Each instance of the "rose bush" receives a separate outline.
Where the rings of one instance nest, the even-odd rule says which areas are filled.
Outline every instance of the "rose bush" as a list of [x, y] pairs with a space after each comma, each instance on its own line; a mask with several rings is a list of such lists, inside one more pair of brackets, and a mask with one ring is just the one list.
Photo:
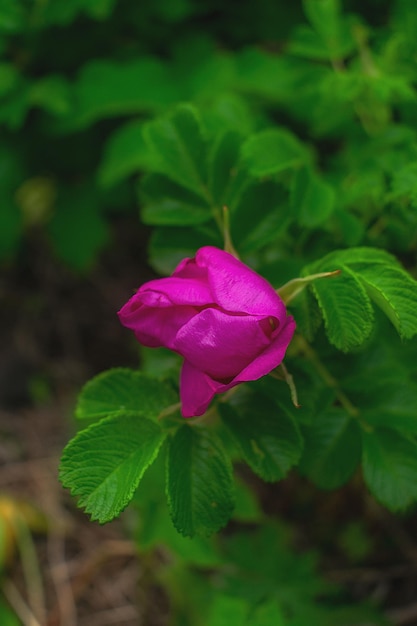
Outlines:
[[240, 383], [257, 379], [267, 374], [281, 363], [295, 329], [294, 319], [287, 314], [285, 305], [271, 285], [262, 277], [232, 255], [219, 249], [207, 246], [198, 250], [194, 258], [186, 258], [178, 266], [170, 277], [152, 280], [141, 286], [137, 292], [122, 308], [118, 314], [122, 324], [133, 331], [138, 341], [145, 346], [152, 347], [164, 346], [180, 354], [184, 359], [180, 381], [180, 392], [183, 417], [203, 415], [214, 395], [228, 390]]

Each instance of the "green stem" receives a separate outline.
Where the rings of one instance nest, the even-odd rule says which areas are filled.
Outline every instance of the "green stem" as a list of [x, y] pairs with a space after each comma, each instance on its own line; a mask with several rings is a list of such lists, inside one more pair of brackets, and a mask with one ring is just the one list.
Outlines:
[[224, 248], [225, 250], [237, 258], [240, 258], [234, 246], [231, 238], [230, 229], [230, 216], [229, 209], [225, 206], [223, 206], [223, 226]]

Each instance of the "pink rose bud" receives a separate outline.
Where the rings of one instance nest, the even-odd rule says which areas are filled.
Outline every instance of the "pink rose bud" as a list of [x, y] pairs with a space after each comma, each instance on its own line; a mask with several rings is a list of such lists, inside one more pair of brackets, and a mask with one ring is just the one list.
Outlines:
[[295, 329], [295, 320], [287, 314], [285, 305], [272, 286], [261, 276], [230, 254], [214, 247], [207, 246], [198, 250], [194, 258], [183, 260], [170, 277], [153, 280], [142, 285], [137, 292], [122, 308], [118, 313], [121, 323], [132, 330], [140, 343], [149, 347], [166, 347], [180, 354], [184, 359], [181, 375], [180, 390], [183, 417], [203, 415], [214, 395], [222, 393], [243, 382], [259, 379], [278, 366], [282, 361]]

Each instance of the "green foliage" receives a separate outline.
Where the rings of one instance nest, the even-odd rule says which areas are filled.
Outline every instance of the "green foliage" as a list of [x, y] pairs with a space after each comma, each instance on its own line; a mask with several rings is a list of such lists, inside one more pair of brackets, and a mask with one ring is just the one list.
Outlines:
[[191, 428], [187, 426], [183, 426], [177, 430], [169, 444], [169, 448], [167, 468], [167, 494], [173, 522], [178, 531], [185, 536], [192, 536], [196, 534], [209, 534], [218, 530], [225, 525], [232, 513], [234, 504], [233, 483], [231, 464], [224, 450], [220, 440], [211, 433], [199, 428]]
[[[275, 379], [238, 387], [232, 399], [215, 403], [210, 417], [182, 422], [176, 389], [179, 359], [143, 356], [143, 372], [117, 368], [94, 378], [81, 392], [76, 411], [82, 429], [67, 446], [61, 464], [61, 479], [93, 518], [105, 523], [119, 514], [132, 499], [144, 510], [143, 545], [156, 546], [159, 534], [185, 560], [192, 560], [187, 536], [196, 535], [198, 560], [219, 568], [220, 552], [204, 535], [219, 531], [233, 514], [233, 464], [244, 463], [264, 481], [279, 481], [296, 469], [321, 489], [337, 489], [355, 475], [382, 504], [400, 511], [416, 503], [417, 392], [415, 355], [417, 330], [416, 75], [415, 9], [409, 1], [397, 0], [377, 8], [373, 0], [361, 3], [326, 0], [241, 2], [238, 13], [213, 1], [165, 0], [139, 4], [129, 0], [60, 0], [33, 3], [22, 0], [0, 1], [0, 123], [3, 141], [0, 153], [0, 260], [11, 263], [32, 236], [46, 242], [54, 258], [77, 272], [89, 272], [112, 241], [114, 216], [134, 215], [149, 235], [148, 260], [155, 272], [168, 275], [180, 260], [204, 245], [223, 246], [225, 233], [243, 260], [278, 287], [298, 325], [285, 362], [296, 383], [301, 408], [292, 409], [286, 384]], [[288, 626], [348, 624], [366, 621], [366, 609], [317, 604], [316, 596], [329, 592], [315, 574], [311, 558], [295, 557], [277, 538], [277, 528], [232, 538], [223, 549], [237, 569], [221, 572], [222, 591], [214, 601], [201, 587], [199, 599], [208, 602], [207, 616], [195, 610], [188, 623], [205, 626], [224, 623], [281, 624]], [[237, 489], [235, 518], [258, 523], [262, 515], [241, 484]], [[338, 271], [331, 278], [313, 276]]]
[[146, 469], [155, 459], [164, 437], [163, 432], [157, 424], [145, 418], [139, 419], [135, 414], [120, 412], [115, 416], [105, 418], [82, 431], [68, 444], [63, 453], [60, 469], [60, 479], [65, 487], [69, 487], [74, 495], [79, 496], [79, 504], [91, 515], [91, 519], [104, 523], [119, 515], [130, 501]]
[[361, 455], [360, 429], [355, 421], [345, 411], [334, 408], [317, 416], [316, 416], [310, 428], [306, 431], [305, 440], [305, 451], [300, 464], [300, 470], [304, 473], [319, 487], [325, 489], [333, 489], [345, 484], [352, 475], [359, 463]]
[[295, 419], [284, 405], [278, 405], [267, 398], [263, 398], [261, 405], [257, 394], [243, 394], [237, 407], [226, 405], [220, 407], [221, 414], [234, 442], [240, 451], [243, 457], [253, 471], [266, 481], [278, 481], [285, 477], [290, 468], [299, 460], [302, 447], [302, 442]]
[[341, 270], [341, 275], [334, 279], [331, 284], [327, 281], [318, 281], [313, 284], [313, 289], [324, 319], [329, 339], [335, 346], [342, 350], [349, 350], [363, 343], [368, 337], [373, 327], [373, 313], [371, 302], [377, 305], [390, 320], [401, 337], [409, 339], [417, 333], [417, 317], [415, 313], [417, 302], [417, 283], [408, 273], [403, 270], [397, 260], [385, 251], [369, 248], [353, 248], [348, 250], [332, 252], [323, 259], [305, 268], [305, 274], [331, 271], [336, 269]]
[[378, 499], [392, 510], [399, 510], [407, 508], [417, 497], [415, 475], [417, 464], [417, 444], [415, 440], [392, 430], [386, 429], [380, 429], [370, 434], [363, 433], [363, 466], [365, 479], [369, 487]]
[[144, 416], [151, 419], [157, 418], [165, 408], [177, 402], [176, 395], [169, 385], [139, 371], [135, 371], [125, 368], [117, 368], [103, 372], [89, 381], [84, 387], [79, 396], [75, 412], [77, 419], [95, 419], [112, 415], [116, 415], [121, 412]]

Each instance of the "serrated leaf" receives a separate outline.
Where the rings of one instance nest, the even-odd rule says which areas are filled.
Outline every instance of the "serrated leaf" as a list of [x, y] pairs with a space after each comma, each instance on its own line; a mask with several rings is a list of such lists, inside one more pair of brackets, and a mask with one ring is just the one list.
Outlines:
[[195, 109], [189, 105], [180, 105], [171, 115], [157, 119], [145, 125], [144, 130], [144, 136], [155, 156], [155, 169], [177, 183], [192, 191], [207, 201], [208, 199], [207, 182], [206, 145], [199, 120]]
[[321, 489], [334, 489], [344, 484], [351, 476], [359, 463], [361, 450], [360, 431], [354, 420], [341, 409], [332, 409], [316, 416], [311, 425], [305, 432], [305, 451], [300, 463], [300, 470]]
[[169, 446], [167, 469], [167, 496], [173, 522], [178, 531], [185, 536], [208, 535], [217, 531], [227, 523], [233, 511], [234, 503], [233, 477], [230, 461], [223, 448], [221, 442], [215, 434], [199, 427], [191, 427], [187, 425], [180, 428], [171, 439]]
[[325, 256], [320, 262], [320, 264], [333, 264], [339, 262], [348, 265], [376, 263], [377, 264], [386, 264], [400, 267], [398, 260], [391, 254], [383, 249], [368, 247], [357, 247], [347, 249], [334, 251]]
[[281, 480], [300, 457], [302, 448], [302, 440], [295, 422], [287, 412], [265, 397], [260, 398], [255, 395], [249, 395], [241, 405], [237, 408], [222, 403], [219, 408], [222, 418], [244, 459], [255, 473], [265, 480], [271, 482]]
[[139, 371], [135, 371], [127, 368], [116, 368], [101, 373], [86, 383], [78, 398], [75, 414], [78, 419], [95, 419], [121, 412], [127, 412], [138, 413], [149, 418], [155, 418], [167, 407], [178, 402], [178, 397], [169, 385]]
[[146, 469], [155, 460], [165, 435], [159, 426], [148, 419], [127, 413], [120, 413], [102, 420], [77, 434], [64, 449], [59, 470], [60, 479], [64, 487], [69, 488], [73, 496], [79, 496], [78, 504], [95, 520], [104, 523], [112, 520], [125, 508], [130, 501]]
[[327, 221], [334, 210], [335, 196], [332, 187], [322, 180], [308, 168], [304, 167], [299, 169], [296, 173], [292, 182], [291, 197], [291, 204], [293, 212], [299, 224], [308, 228], [313, 228]]
[[242, 159], [251, 174], [256, 177], [262, 177], [276, 174], [288, 169], [297, 167], [306, 160], [306, 153], [305, 149], [295, 136], [285, 129], [274, 128], [265, 130], [250, 137], [243, 143], [241, 151]]
[[409, 339], [417, 333], [417, 282], [403, 270], [395, 266], [383, 266], [379, 265], [371, 266], [361, 266], [355, 264], [355, 269], [363, 282], [369, 296], [378, 307], [382, 310], [392, 323], [401, 337]]
[[362, 432], [363, 456], [363, 469], [365, 481], [370, 490], [379, 501], [393, 511], [404, 510], [417, 500], [417, 445], [414, 439], [409, 438], [391, 429], [379, 429], [370, 433]]
[[328, 271], [342, 269], [341, 275], [331, 280], [323, 280], [314, 282], [311, 287], [320, 307], [324, 319], [326, 331], [330, 342], [342, 351], [348, 351], [362, 344], [369, 336], [372, 330], [374, 317], [370, 300], [362, 283], [356, 275], [346, 266], [336, 262], [332, 265], [328, 263], [321, 263], [310, 266], [303, 273], [307, 275], [319, 269], [319, 271]]
[[143, 201], [142, 205], [141, 214], [142, 219], [145, 224], [161, 226], [167, 225], [180, 226], [193, 225], [203, 223], [211, 219], [213, 215], [211, 208], [201, 197], [179, 185], [173, 182], [167, 177], [157, 174], [151, 174], [142, 181], [140, 187], [140, 195]]
[[347, 269], [361, 284], [366, 291], [367, 297], [373, 301], [384, 313], [392, 323], [401, 337], [409, 339], [417, 333], [417, 283], [401, 266], [397, 259], [386, 251], [380, 249], [359, 247], [333, 252], [311, 267], [344, 269], [338, 282], [343, 282]]

